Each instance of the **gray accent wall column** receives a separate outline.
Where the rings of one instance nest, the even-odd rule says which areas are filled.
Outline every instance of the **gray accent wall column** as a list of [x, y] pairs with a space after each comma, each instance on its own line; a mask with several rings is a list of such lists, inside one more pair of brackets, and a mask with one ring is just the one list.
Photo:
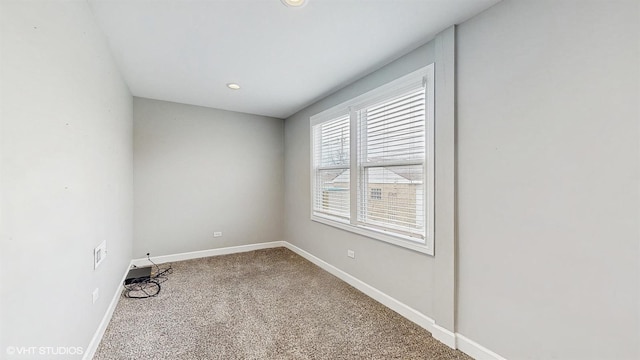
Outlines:
[[455, 332], [455, 162], [455, 25], [436, 35], [435, 44], [435, 187], [435, 270], [432, 274], [435, 292], [433, 302], [433, 316], [436, 324], [450, 331]]
[[639, 149], [640, 49], [640, 1], [581, 1], [578, 7], [574, 1], [504, 1], [457, 26], [456, 94], [458, 199], [457, 315], [456, 332], [507, 359], [529, 360], [536, 359], [640, 359], [640, 262], [638, 225], [640, 169]]

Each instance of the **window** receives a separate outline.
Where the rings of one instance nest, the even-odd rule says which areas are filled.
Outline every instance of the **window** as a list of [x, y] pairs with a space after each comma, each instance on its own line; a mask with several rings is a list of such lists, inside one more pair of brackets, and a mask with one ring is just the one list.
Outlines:
[[433, 97], [433, 64], [354, 99], [311, 117], [312, 168], [312, 209], [311, 216], [313, 220], [426, 253], [433, 253], [434, 142]]
[[370, 198], [373, 200], [381, 200], [382, 198], [382, 189], [380, 188], [371, 188], [371, 194]]
[[341, 116], [325, 122], [314, 127], [314, 161], [316, 191], [314, 193], [314, 211], [327, 217], [334, 217], [348, 220], [350, 213], [350, 125], [348, 116]]

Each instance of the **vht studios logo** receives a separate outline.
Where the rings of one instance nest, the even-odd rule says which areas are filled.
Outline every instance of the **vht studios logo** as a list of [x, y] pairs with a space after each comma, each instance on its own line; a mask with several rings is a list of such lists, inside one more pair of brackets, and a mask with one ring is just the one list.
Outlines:
[[74, 347], [52, 346], [8, 346], [6, 349], [6, 355], [35, 355], [58, 356], [65, 356], [82, 355], [84, 351], [82, 347]]

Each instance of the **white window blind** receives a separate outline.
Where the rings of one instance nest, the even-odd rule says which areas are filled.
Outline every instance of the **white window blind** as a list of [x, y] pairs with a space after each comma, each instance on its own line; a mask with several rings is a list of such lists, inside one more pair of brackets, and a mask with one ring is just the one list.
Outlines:
[[313, 149], [314, 177], [313, 202], [314, 212], [347, 219], [350, 215], [350, 117], [346, 115], [328, 121], [313, 127]]
[[422, 252], [433, 254], [434, 206], [434, 173], [433, 64], [314, 116], [311, 119], [312, 161], [312, 211], [311, 218], [316, 221]]
[[[419, 241], [424, 240], [425, 218], [425, 204], [424, 181], [426, 105], [425, 89], [422, 85], [394, 97], [380, 101], [359, 110], [359, 196], [358, 221], [381, 230], [391, 230], [414, 238]], [[380, 197], [367, 197], [363, 195], [369, 193], [372, 189], [381, 189]]]

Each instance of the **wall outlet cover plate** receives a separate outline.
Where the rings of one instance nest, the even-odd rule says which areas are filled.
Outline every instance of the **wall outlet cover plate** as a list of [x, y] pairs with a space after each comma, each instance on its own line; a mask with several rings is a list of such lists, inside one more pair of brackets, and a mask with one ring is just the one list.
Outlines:
[[99, 265], [103, 262], [106, 257], [107, 253], [106, 246], [106, 240], [99, 245], [94, 250], [94, 269], [97, 269]]

